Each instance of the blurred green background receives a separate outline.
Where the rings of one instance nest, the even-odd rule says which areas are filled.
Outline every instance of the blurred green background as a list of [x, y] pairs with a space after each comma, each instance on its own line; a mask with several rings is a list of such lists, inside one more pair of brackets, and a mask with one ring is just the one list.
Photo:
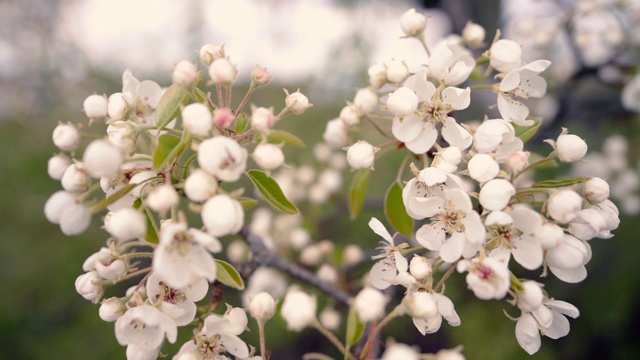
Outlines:
[[[108, 94], [121, 90], [120, 76], [125, 67], [117, 58], [121, 55], [115, 50], [112, 61], [103, 62], [79, 42], [69, 19], [91, 2], [65, 0], [47, 1], [28, 0], [0, 2], [0, 53], [0, 139], [1, 169], [0, 228], [0, 282], [4, 288], [0, 296], [0, 359], [124, 359], [124, 347], [117, 345], [112, 324], [101, 321], [98, 316], [98, 307], [80, 297], [74, 289], [75, 278], [82, 273], [81, 263], [105, 242], [96, 220], [89, 231], [79, 236], [64, 237], [57, 226], [47, 222], [43, 214], [44, 201], [61, 186], [46, 175], [47, 159], [57, 151], [51, 141], [51, 132], [59, 121], [85, 121], [81, 102], [91, 93]], [[437, 334], [421, 337], [407, 318], [392, 322], [386, 330], [400, 341], [418, 344], [427, 352], [464, 344], [464, 354], [470, 359], [640, 359], [640, 273], [638, 269], [637, 218], [622, 217], [621, 226], [611, 240], [592, 240], [593, 258], [587, 266], [589, 277], [580, 284], [565, 284], [551, 276], [545, 280], [549, 292], [556, 298], [570, 302], [580, 308], [581, 316], [572, 322], [569, 336], [555, 341], [544, 337], [541, 350], [530, 358], [516, 343], [513, 323], [503, 315], [503, 309], [515, 316], [512, 307], [502, 302], [477, 300], [466, 290], [463, 277], [455, 275], [446, 289], [463, 321], [461, 327], [453, 328], [445, 324]], [[334, 65], [326, 63], [321, 72], [298, 76], [295, 83], [278, 82], [259, 92], [253, 100], [256, 104], [282, 106], [284, 98], [281, 87], [292, 89], [301, 86], [315, 106], [301, 117], [289, 119], [283, 126], [304, 137], [310, 145], [319, 141], [326, 121], [337, 116], [346, 99], [351, 99], [353, 88], [366, 84], [367, 54], [373, 49], [356, 33], [351, 33], [342, 43], [359, 50], [352, 53], [338, 45], [328, 47], [329, 59], [347, 61], [351, 67], [327, 75]], [[556, 136], [561, 125], [586, 138], [597, 149], [604, 134], [623, 133], [629, 138], [633, 154], [638, 155], [639, 120], [622, 111], [615, 96], [606, 97], [607, 112], [601, 111], [598, 122], [586, 122], [576, 113], [569, 113], [550, 131]], [[373, 249], [379, 239], [367, 229], [369, 216], [384, 217], [380, 208], [369, 208], [354, 222], [347, 220], [344, 203], [328, 204], [316, 210], [330, 226], [311, 229], [315, 239], [345, 239]], [[306, 351], [324, 351], [337, 356], [317, 332], [307, 330], [299, 335], [285, 330], [283, 320], [273, 320], [266, 340], [276, 359], [297, 359]], [[144, 64], [164, 50], [162, 35], [146, 34], [144, 39], [155, 43], [139, 50], [143, 55], [133, 71], [141, 79], [153, 79], [166, 86], [169, 82], [171, 65]], [[193, 30], [197, 35], [182, 39], [186, 50], [168, 58], [169, 63], [186, 58], [196, 61], [194, 51], [201, 43], [210, 42], [202, 22], [191, 20], [181, 27], [187, 35]], [[372, 188], [372, 196], [381, 197], [395, 173], [388, 161], [376, 165], [375, 180], [381, 182]], [[488, 1], [486, 7], [475, 20], [493, 30], [497, 21], [497, 3]], [[370, 1], [335, 2], [338, 9], [351, 9], [380, 2]], [[247, 6], [287, 7], [287, 1], [246, 1]], [[142, 42], [133, 44], [125, 37], [120, 40], [122, 52], [133, 52]], [[255, 61], [231, 55], [234, 61], [252, 67]], [[154, 11], [136, 14], [142, 24], [154, 15]], [[191, 0], [188, 8], [182, 12], [189, 14], [203, 4]], [[307, 146], [308, 153], [292, 155], [302, 161], [309, 159], [312, 146]], [[239, 27], [244, 26], [240, 14], [233, 14]], [[415, 4], [403, 2], [398, 13]], [[344, 190], [353, 175], [347, 171]], [[172, 355], [181, 343], [167, 348]], [[325, 81], [332, 81], [331, 88], [319, 86]], [[230, 44], [243, 42], [229, 37]], [[251, 322], [253, 335], [258, 333]], [[247, 80], [246, 71], [239, 76]], [[181, 340], [190, 336], [183, 332]], [[183, 17], [175, 22], [187, 22]]]

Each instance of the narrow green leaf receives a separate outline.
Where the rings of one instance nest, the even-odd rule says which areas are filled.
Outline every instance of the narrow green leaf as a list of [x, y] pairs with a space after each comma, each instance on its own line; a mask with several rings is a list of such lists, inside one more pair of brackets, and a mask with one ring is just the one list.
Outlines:
[[154, 169], [158, 170], [162, 168], [167, 162], [171, 161], [170, 155], [177, 147], [181, 140], [179, 137], [169, 134], [162, 134], [158, 139], [158, 144], [153, 155], [153, 163]]
[[348, 314], [346, 334], [346, 347], [349, 348], [357, 343], [360, 339], [364, 332], [365, 324], [361, 322], [355, 310], [355, 306], [351, 306]]
[[534, 124], [530, 126], [526, 127], [524, 126], [520, 126], [513, 124], [515, 131], [516, 136], [520, 138], [524, 143], [528, 142], [531, 138], [533, 138], [540, 128], [541, 122], [538, 120], [534, 120]]
[[[147, 225], [147, 231], [145, 236], [145, 240], [151, 243], [158, 244], [159, 242], [159, 238], [155, 228], [154, 223], [150, 217], [148, 212], [144, 213], [146, 219]], [[142, 205], [142, 198], [137, 198], [134, 202], [133, 207], [138, 210]]]
[[172, 120], [180, 114], [180, 105], [182, 104], [189, 94], [188, 90], [181, 86], [173, 83], [165, 92], [160, 99], [156, 111], [156, 125], [157, 129], [161, 130]]
[[257, 200], [255, 199], [250, 198], [246, 197], [237, 197], [236, 199], [242, 206], [244, 210], [245, 210], [249, 209], [253, 207], [257, 204]]
[[244, 113], [240, 113], [236, 118], [235, 123], [235, 130], [236, 134], [240, 134], [246, 130], [249, 124], [249, 121]]
[[390, 224], [399, 232], [410, 238], [413, 235], [414, 221], [407, 213], [403, 202], [402, 193], [402, 188], [399, 183], [395, 182], [388, 189], [385, 197], [384, 208], [385, 215]]
[[244, 290], [244, 284], [243, 280], [238, 272], [230, 263], [217, 259], [215, 259], [217, 270], [217, 274], [216, 279], [225, 285], [239, 290]]
[[554, 180], [546, 180], [538, 182], [532, 185], [533, 188], [556, 188], [570, 186], [576, 184], [582, 183], [590, 179], [590, 177], [577, 177], [575, 178], [564, 179]]
[[368, 187], [371, 171], [370, 169], [360, 169], [357, 173], [353, 179], [349, 191], [349, 207], [351, 219], [355, 219], [361, 211], [363, 207]]
[[196, 95], [198, 98], [199, 102], [200, 102], [206, 105], [210, 105], [209, 104], [208, 98], [206, 93], [200, 89], [196, 87], [195, 89]]
[[298, 208], [288, 200], [275, 180], [264, 172], [257, 170], [251, 170], [246, 173], [260, 193], [272, 206], [281, 211], [288, 214], [298, 214]]
[[[271, 143], [278, 144], [283, 143], [301, 148], [307, 147], [304, 141], [295, 135], [283, 130], [271, 130], [267, 138], [268, 142]], [[258, 137], [256, 140], [259, 141]]]

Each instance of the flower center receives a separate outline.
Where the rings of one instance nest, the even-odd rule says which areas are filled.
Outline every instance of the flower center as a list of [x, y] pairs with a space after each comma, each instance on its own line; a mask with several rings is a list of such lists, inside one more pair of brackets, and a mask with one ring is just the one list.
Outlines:
[[436, 224], [436, 226], [441, 228], [450, 234], [454, 232], [464, 232], [465, 228], [461, 221], [466, 217], [465, 213], [459, 210], [448, 209], [442, 211], [434, 216], [431, 221]]
[[493, 247], [501, 246], [510, 249], [516, 248], [514, 242], [522, 233], [518, 229], [514, 228], [510, 225], [493, 225], [488, 227], [489, 234]]

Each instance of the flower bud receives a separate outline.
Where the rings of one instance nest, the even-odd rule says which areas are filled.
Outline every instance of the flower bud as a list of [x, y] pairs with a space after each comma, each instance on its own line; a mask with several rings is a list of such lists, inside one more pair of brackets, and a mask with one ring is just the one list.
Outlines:
[[235, 120], [235, 117], [231, 109], [225, 108], [218, 108], [213, 111], [213, 123], [223, 128], [227, 128], [231, 126]]
[[507, 164], [513, 173], [521, 171], [529, 164], [529, 160], [530, 152], [518, 150], [513, 152], [507, 159]]
[[226, 253], [228, 258], [232, 263], [241, 264], [248, 262], [251, 258], [251, 250], [243, 240], [235, 240], [229, 244], [226, 248]]
[[268, 85], [272, 77], [267, 71], [267, 69], [259, 66], [254, 67], [254, 68], [251, 73], [251, 78], [254, 83], [258, 85]]
[[329, 264], [325, 263], [320, 266], [320, 267], [317, 272], [317, 275], [320, 280], [327, 283], [332, 284], [336, 284], [338, 281], [338, 273], [336, 269], [336, 268]]
[[366, 141], [361, 140], [349, 147], [347, 151], [347, 160], [352, 169], [372, 169], [375, 157], [375, 153], [380, 149], [375, 147], [374, 147]]
[[289, 241], [291, 245], [294, 249], [299, 250], [303, 248], [309, 244], [311, 240], [311, 236], [307, 230], [303, 228], [297, 228], [292, 230], [289, 236]]
[[76, 291], [84, 298], [91, 301], [96, 300], [102, 291], [100, 283], [101, 279], [96, 271], [91, 271], [79, 276], [75, 282]]
[[589, 202], [593, 204], [597, 204], [602, 202], [606, 200], [609, 196], [610, 192], [610, 188], [608, 183], [604, 180], [598, 177], [594, 177], [584, 182], [584, 190], [586, 198]]
[[89, 227], [91, 219], [91, 212], [89, 208], [81, 204], [72, 203], [65, 207], [62, 211], [59, 219], [61, 231], [66, 235], [77, 235], [85, 231]]
[[431, 264], [427, 258], [418, 255], [414, 255], [410, 262], [409, 267], [409, 271], [416, 279], [421, 280], [429, 276], [432, 272], [432, 268]]
[[476, 48], [481, 46], [484, 40], [485, 36], [485, 29], [481, 25], [468, 21], [462, 31], [462, 37], [464, 41], [468, 46], [472, 48]]
[[531, 312], [535, 310], [542, 305], [542, 302], [544, 298], [542, 290], [540, 286], [534, 281], [524, 281], [522, 284], [522, 291], [517, 293], [517, 306], [524, 312]]
[[592, 239], [598, 235], [607, 225], [607, 220], [596, 209], [587, 208], [579, 211], [577, 216], [573, 219], [569, 225], [569, 232], [578, 239], [587, 241]]
[[209, 66], [209, 74], [213, 83], [217, 85], [231, 85], [235, 80], [237, 76], [238, 70], [236, 66], [231, 63], [228, 59], [224, 58], [220, 58], [213, 61]]
[[396, 360], [400, 359], [407, 360], [420, 360], [420, 354], [412, 347], [408, 345], [400, 343], [394, 343], [388, 346], [382, 356], [381, 360]]
[[88, 188], [89, 179], [87, 174], [83, 167], [79, 164], [75, 163], [67, 167], [61, 179], [61, 184], [64, 189], [70, 192], [77, 193], [85, 192]]
[[198, 148], [198, 162], [201, 168], [222, 181], [229, 182], [237, 181], [242, 175], [246, 168], [246, 160], [248, 156], [247, 150], [241, 147], [235, 140], [222, 136], [217, 136], [203, 141]]
[[44, 211], [46, 217], [48, 221], [54, 224], [59, 224], [61, 214], [64, 209], [70, 205], [75, 203], [75, 195], [69, 192], [63, 190], [59, 190], [53, 194], [49, 197], [45, 204]]
[[421, 35], [424, 31], [427, 24], [427, 18], [423, 14], [419, 13], [413, 8], [403, 14], [400, 19], [400, 25], [402, 30], [406, 36], [412, 36]]
[[360, 121], [360, 117], [358, 112], [356, 108], [352, 105], [346, 105], [340, 112], [339, 116], [340, 118], [347, 127], [358, 125]]
[[215, 178], [203, 170], [201, 169], [196, 169], [186, 179], [184, 187], [184, 192], [189, 199], [195, 202], [203, 202], [215, 194], [218, 184]]
[[360, 246], [354, 244], [350, 244], [345, 247], [343, 254], [343, 264], [349, 266], [355, 265], [364, 259], [364, 253]]
[[576, 217], [582, 208], [582, 197], [574, 191], [565, 189], [556, 192], [550, 195], [547, 204], [547, 213], [555, 220], [561, 223], [568, 223]]
[[110, 281], [112, 281], [118, 278], [124, 274], [126, 267], [124, 261], [121, 259], [117, 259], [107, 263], [97, 262], [95, 264], [95, 269], [101, 278]]
[[468, 169], [470, 177], [479, 182], [483, 183], [493, 179], [499, 174], [500, 170], [499, 165], [496, 161], [492, 156], [488, 154], [484, 154], [480, 153], [475, 155], [469, 160], [468, 165]]
[[107, 128], [107, 133], [109, 142], [119, 148], [123, 153], [128, 153], [133, 150], [135, 143], [135, 136], [132, 130], [130, 123], [127, 121], [115, 121], [111, 122]]
[[141, 184], [132, 189], [131, 193], [134, 198], [141, 197], [146, 197], [150, 187], [150, 183], [149, 179], [157, 177], [158, 173], [151, 171], [141, 171], [132, 176], [129, 183], [134, 184]]
[[106, 97], [102, 95], [94, 95], [96, 94], [88, 96], [83, 103], [83, 109], [88, 117], [92, 119], [98, 119], [106, 117], [108, 113], [108, 101]]
[[122, 315], [124, 314], [125, 309], [121, 301], [117, 297], [113, 297], [103, 301], [99, 309], [99, 315], [102, 320], [108, 322], [112, 322], [118, 319]]
[[300, 262], [308, 266], [315, 266], [319, 264], [322, 260], [323, 254], [317, 245], [306, 246], [301, 252], [300, 255]]
[[299, 290], [289, 290], [285, 297], [280, 313], [282, 317], [286, 322], [289, 329], [295, 331], [299, 331], [308, 326], [315, 320], [317, 307], [316, 298], [309, 295]]
[[197, 84], [198, 80], [198, 70], [196, 64], [186, 60], [183, 60], [176, 64], [172, 74], [172, 81], [176, 84], [185, 88], [189, 89], [193, 87]]
[[572, 134], [562, 134], [556, 139], [555, 146], [559, 159], [564, 162], [575, 162], [581, 160], [586, 154], [588, 148], [586, 142], [582, 139], [576, 135]]
[[377, 89], [381, 87], [387, 83], [387, 72], [385, 64], [376, 64], [371, 66], [368, 70], [369, 82], [373, 88]]
[[564, 236], [564, 230], [560, 226], [556, 224], [551, 222], [547, 222], [538, 229], [536, 231], [534, 235], [539, 240], [541, 245], [545, 250], [554, 248], [559, 245], [562, 240]]
[[325, 307], [318, 317], [322, 325], [328, 329], [334, 331], [338, 329], [340, 325], [340, 313], [332, 307]]
[[260, 168], [267, 170], [272, 170], [277, 168], [281, 166], [284, 162], [284, 155], [281, 149], [277, 145], [268, 143], [259, 144], [255, 149], [252, 155], [254, 159]]
[[489, 50], [491, 66], [500, 72], [508, 72], [517, 68], [521, 65], [522, 57], [522, 50], [519, 44], [511, 40], [501, 39], [494, 43]]
[[135, 209], [129, 207], [125, 207], [111, 212], [105, 217], [105, 229], [115, 238], [120, 241], [127, 241], [136, 239], [145, 236], [147, 229], [147, 222], [145, 216]]
[[381, 319], [385, 314], [385, 308], [388, 300], [382, 292], [372, 287], [365, 287], [355, 297], [352, 304], [361, 322], [368, 322]]
[[486, 183], [480, 190], [479, 199], [481, 205], [488, 210], [501, 210], [506, 206], [507, 206], [512, 197], [516, 192], [512, 184], [506, 180], [502, 179], [493, 179]]
[[130, 104], [134, 101], [126, 95], [122, 93], [115, 93], [110, 95], [108, 99], [108, 114], [110, 118], [115, 119], [124, 119], [127, 113], [130, 109]]
[[345, 146], [348, 140], [347, 126], [344, 123], [340, 118], [336, 118], [327, 122], [323, 136], [323, 140], [332, 148], [337, 149]]
[[184, 107], [182, 113], [183, 127], [196, 136], [204, 137], [208, 136], [213, 125], [213, 120], [212, 113], [206, 105], [199, 103], [193, 103]]
[[353, 103], [360, 111], [360, 112], [365, 114], [370, 113], [376, 110], [378, 105], [379, 99], [378, 94], [370, 88], [362, 88], [357, 91], [354, 99]]
[[386, 77], [389, 82], [396, 83], [400, 83], [404, 81], [409, 75], [409, 70], [405, 62], [400, 60], [392, 60], [386, 63], [386, 71], [387, 69]]
[[84, 166], [88, 173], [94, 178], [107, 177], [111, 178], [116, 176], [120, 169], [123, 159], [120, 149], [112, 144], [108, 141], [99, 139], [90, 143], [85, 150], [83, 156], [83, 160]]
[[275, 116], [273, 112], [273, 107], [268, 108], [262, 107], [253, 107], [252, 109], [251, 122], [252, 128], [262, 132], [266, 132], [270, 130], [274, 125], [276, 121]]
[[454, 165], [458, 165], [461, 162], [462, 156], [461, 150], [457, 147], [455, 146], [451, 146], [444, 149], [440, 152], [439, 153], [440, 158], [445, 161], [449, 163]]
[[264, 321], [272, 318], [275, 312], [275, 307], [276, 303], [272, 296], [266, 292], [261, 292], [256, 295], [252, 297], [249, 303], [249, 311], [252, 317], [260, 321]]
[[284, 90], [287, 95], [285, 101], [286, 106], [292, 113], [297, 114], [302, 114], [305, 110], [313, 105], [309, 103], [308, 99], [306, 96], [299, 92], [299, 89], [295, 92], [290, 95], [286, 89]]
[[428, 318], [434, 316], [437, 312], [437, 305], [435, 300], [432, 294], [428, 292], [424, 291], [414, 291], [409, 293], [403, 298], [403, 303], [405, 306], [409, 315], [415, 318]]
[[201, 215], [204, 225], [210, 234], [217, 237], [237, 233], [244, 223], [244, 212], [240, 203], [235, 199], [225, 194], [221, 194], [213, 197], [206, 201], [202, 209]]
[[60, 149], [64, 151], [71, 151], [76, 149], [78, 145], [80, 138], [80, 133], [74, 125], [70, 124], [59, 124], [54, 130], [52, 136], [53, 141], [56, 146]]
[[388, 110], [398, 117], [402, 118], [412, 114], [417, 110], [419, 100], [415, 92], [405, 87], [402, 87], [390, 94], [387, 100], [387, 106]]
[[61, 154], [57, 154], [50, 158], [48, 162], [47, 167], [48, 174], [52, 179], [57, 180], [61, 180], [62, 177], [67, 168], [71, 165], [71, 160], [67, 157]]
[[199, 51], [199, 56], [201, 61], [204, 65], [209, 66], [214, 60], [226, 57], [223, 47], [211, 44], [204, 44]]
[[151, 209], [159, 213], [164, 213], [170, 210], [173, 206], [177, 206], [179, 202], [179, 196], [174, 187], [174, 186], [169, 183], [164, 184], [156, 187], [152, 190], [150, 192], [145, 200], [145, 204]]

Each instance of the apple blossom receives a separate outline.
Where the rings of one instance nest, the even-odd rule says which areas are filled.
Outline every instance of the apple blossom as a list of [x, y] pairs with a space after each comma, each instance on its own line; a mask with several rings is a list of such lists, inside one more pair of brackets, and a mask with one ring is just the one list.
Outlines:
[[231, 126], [235, 120], [235, 117], [231, 109], [225, 108], [216, 108], [213, 112], [212, 120], [214, 124], [223, 128], [227, 128]]
[[209, 234], [216, 236], [222, 236], [237, 233], [244, 223], [244, 212], [240, 203], [228, 195], [224, 194], [219, 194], [210, 198], [205, 202], [201, 213], [203, 222]]

